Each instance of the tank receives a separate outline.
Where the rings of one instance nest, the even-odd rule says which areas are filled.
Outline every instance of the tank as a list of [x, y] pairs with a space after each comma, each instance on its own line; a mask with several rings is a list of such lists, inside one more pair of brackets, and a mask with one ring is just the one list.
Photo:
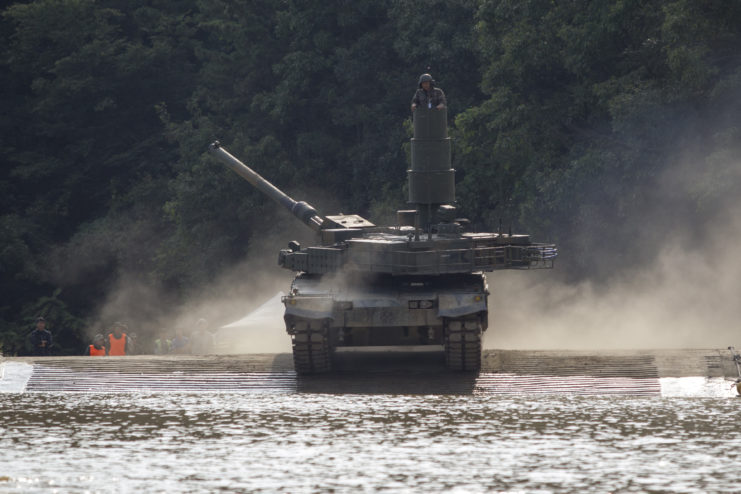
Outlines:
[[444, 353], [447, 368], [454, 371], [478, 371], [481, 365], [482, 337], [488, 326], [488, 287], [485, 273], [505, 269], [552, 268], [557, 254], [555, 244], [533, 243], [528, 235], [499, 232], [472, 232], [468, 221], [457, 216], [455, 206], [455, 172], [451, 165], [451, 141], [447, 134], [447, 110], [419, 108], [413, 113], [414, 135], [411, 141], [411, 168], [407, 170], [409, 209], [398, 211], [396, 225], [378, 226], [356, 214], [321, 215], [306, 202], [293, 200], [231, 154], [216, 141], [209, 147], [212, 153], [255, 187], [288, 210], [302, 222], [317, 233], [317, 244], [304, 247], [293, 241], [277, 255], [279, 265], [296, 273], [288, 293], [283, 299], [286, 330], [291, 339], [295, 369], [300, 375], [332, 371], [334, 352], [351, 347], [405, 347], [411, 351], [439, 351]]

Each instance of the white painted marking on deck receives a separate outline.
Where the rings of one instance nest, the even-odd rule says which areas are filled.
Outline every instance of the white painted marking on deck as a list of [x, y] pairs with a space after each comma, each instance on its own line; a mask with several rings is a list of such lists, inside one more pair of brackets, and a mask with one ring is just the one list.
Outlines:
[[33, 365], [20, 362], [4, 362], [0, 364], [0, 393], [23, 393], [33, 373]]
[[690, 377], [670, 377], [660, 378], [661, 392], [661, 397], [732, 397], [739, 396], [734, 387], [730, 388], [733, 382], [720, 377], [709, 377], [694, 376]]

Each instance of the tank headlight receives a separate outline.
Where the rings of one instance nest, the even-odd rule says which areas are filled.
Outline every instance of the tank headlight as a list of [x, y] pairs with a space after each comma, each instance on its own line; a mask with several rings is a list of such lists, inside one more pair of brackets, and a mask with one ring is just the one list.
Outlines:
[[294, 299], [289, 299], [288, 303], [291, 305], [296, 305], [296, 300]]
[[433, 307], [433, 301], [431, 300], [421, 300], [423, 301], [419, 301], [419, 307], [422, 309], [429, 309]]
[[474, 301], [476, 302], [480, 302], [482, 300], [482, 296], [481, 295], [477, 295], [474, 297]]

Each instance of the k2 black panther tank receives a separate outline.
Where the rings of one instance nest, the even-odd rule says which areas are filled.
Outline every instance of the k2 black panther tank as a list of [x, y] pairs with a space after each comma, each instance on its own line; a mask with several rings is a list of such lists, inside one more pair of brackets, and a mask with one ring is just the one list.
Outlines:
[[286, 208], [319, 234], [318, 245], [303, 247], [294, 241], [279, 253], [279, 265], [296, 273], [288, 295], [284, 297], [286, 331], [291, 336], [295, 369], [300, 375], [331, 371], [333, 351], [341, 347], [426, 347], [444, 352], [447, 368], [460, 371], [478, 371], [481, 365], [482, 337], [488, 326], [488, 291], [485, 273], [502, 269], [552, 268], [557, 252], [555, 245], [532, 243], [528, 235], [467, 232], [468, 221], [456, 216], [454, 170], [451, 166], [451, 144], [447, 132], [447, 109], [418, 108], [414, 113], [414, 136], [411, 141], [412, 166], [407, 172], [410, 209], [397, 211], [397, 225], [379, 227], [357, 215], [322, 216], [309, 204], [291, 199], [215, 142], [210, 147], [211, 152], [254, 186]]

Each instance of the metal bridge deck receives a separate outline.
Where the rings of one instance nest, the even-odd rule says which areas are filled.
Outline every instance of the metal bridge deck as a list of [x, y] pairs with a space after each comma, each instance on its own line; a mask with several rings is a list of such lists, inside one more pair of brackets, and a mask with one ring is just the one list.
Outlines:
[[736, 371], [728, 351], [718, 350], [674, 350], [627, 352], [587, 352], [486, 350], [483, 357], [482, 370], [478, 375], [448, 372], [444, 368], [441, 356], [437, 353], [337, 354], [337, 371], [329, 375], [296, 376], [290, 354], [170, 356], [6, 358], [0, 361], [0, 391], [8, 391], [10, 373], [25, 369], [27, 376], [22, 388], [15, 391], [36, 392], [194, 392], [312, 393], [491, 394], [659, 395], [662, 391], [661, 379], [692, 376], [719, 380], [736, 378]]

